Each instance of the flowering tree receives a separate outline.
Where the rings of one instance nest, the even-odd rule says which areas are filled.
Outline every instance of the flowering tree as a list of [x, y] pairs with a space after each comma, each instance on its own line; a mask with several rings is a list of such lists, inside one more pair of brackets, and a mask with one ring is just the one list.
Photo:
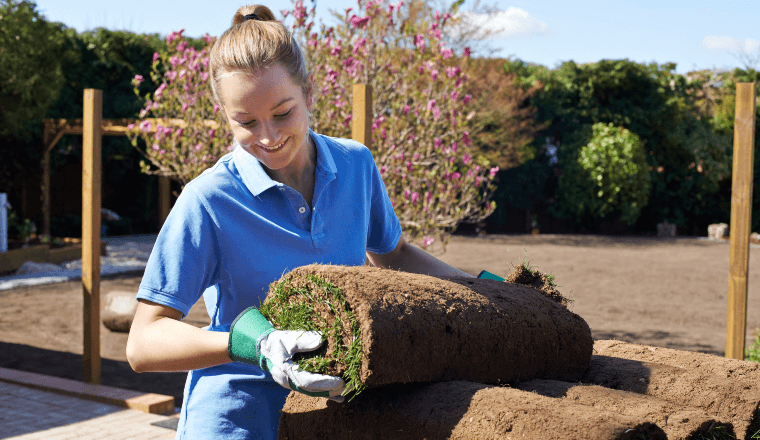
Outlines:
[[433, 16], [422, 17], [424, 3], [413, 1], [408, 5], [402, 0], [395, 4], [382, 0], [358, 1], [359, 10], [347, 9], [336, 27], [321, 26], [316, 33], [313, 18], [314, 8], [307, 10], [302, 0], [296, 0], [293, 10], [282, 10], [283, 16], [292, 18], [291, 28], [306, 51], [315, 86], [315, 102], [311, 127], [316, 131], [336, 137], [350, 137], [351, 108], [349, 98], [353, 83], [368, 83], [373, 89], [372, 126], [372, 151], [394, 207], [409, 241], [418, 241], [426, 248], [438, 238], [444, 245], [455, 227], [464, 221], [479, 222], [493, 211], [495, 203], [489, 201], [493, 190], [492, 180], [499, 168], [490, 166], [486, 159], [472, 156], [471, 139], [468, 124], [474, 112], [467, 113], [471, 96], [462, 91], [468, 77], [469, 49], [465, 48], [460, 59], [442, 40], [444, 27], [452, 15], [435, 12]]
[[[183, 186], [210, 166], [232, 147], [232, 136], [217, 105], [213, 103], [209, 79], [208, 65], [210, 48], [215, 39], [207, 35], [203, 39], [205, 46], [199, 50], [190, 46], [180, 31], [171, 33], [167, 38], [168, 51], [154, 54], [151, 75], [153, 82], [159, 84], [158, 88], [144, 97], [145, 105], [139, 115], [142, 120], [139, 124], [129, 126], [129, 137], [133, 144], [150, 162], [141, 161], [142, 172], [167, 176], [181, 182]], [[139, 87], [145, 78], [137, 74], [133, 80], [135, 92], [139, 96]], [[145, 148], [140, 146], [137, 139], [143, 139]]]
[[[381, 1], [359, 2], [359, 16], [347, 10], [338, 26], [312, 32], [314, 7], [309, 12], [299, 0], [292, 11], [283, 11], [283, 16], [292, 18], [291, 29], [301, 40], [315, 82], [315, 104], [311, 123], [315, 131], [334, 136], [351, 137], [351, 112], [348, 92], [354, 83], [366, 83], [373, 87], [373, 133], [372, 150], [394, 207], [409, 240], [428, 247], [437, 239], [445, 245], [451, 232], [462, 222], [482, 220], [494, 210], [496, 204], [490, 201], [497, 167], [491, 168], [487, 159], [473, 156], [468, 124], [474, 112], [466, 113], [471, 97], [462, 90], [467, 80], [469, 49], [458, 59], [442, 40], [442, 30], [451, 15], [438, 13], [423, 19], [419, 2], [405, 6], [403, 0], [394, 5]], [[208, 76], [208, 50], [214, 38], [205, 36], [206, 46], [199, 50], [189, 47], [181, 32], [169, 34], [167, 53], [155, 53], [151, 77], [159, 86], [154, 92], [145, 96], [145, 107], [140, 114], [141, 122], [131, 128], [130, 137], [137, 148], [139, 138], [144, 140], [146, 148], [141, 150], [150, 163], [142, 164], [145, 172], [170, 176], [186, 184], [225, 153], [232, 145], [231, 134], [218, 107], [213, 104]], [[138, 75], [134, 78], [135, 92], [144, 78]]]

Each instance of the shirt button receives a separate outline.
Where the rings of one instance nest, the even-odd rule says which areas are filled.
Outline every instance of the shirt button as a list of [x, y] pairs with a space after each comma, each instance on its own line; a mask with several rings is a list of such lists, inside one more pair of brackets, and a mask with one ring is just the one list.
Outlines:
[[300, 207], [299, 210], [300, 213], [302, 214], [306, 212], [306, 208], [304, 207]]

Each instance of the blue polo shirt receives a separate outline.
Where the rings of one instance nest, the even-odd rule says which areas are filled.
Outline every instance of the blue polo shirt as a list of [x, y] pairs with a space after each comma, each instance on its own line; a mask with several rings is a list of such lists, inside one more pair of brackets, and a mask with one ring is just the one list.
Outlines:
[[[207, 330], [226, 332], [239, 313], [250, 306], [258, 306], [265, 297], [270, 284], [292, 269], [309, 264], [364, 265], [366, 251], [383, 254], [395, 249], [401, 235], [401, 228], [371, 153], [366, 147], [354, 141], [324, 136], [309, 132], [318, 150], [312, 210], [297, 191], [270, 178], [256, 158], [238, 146], [183, 189], [160, 232], [148, 262], [137, 296], [180, 311], [185, 316], [202, 294], [212, 323]], [[176, 439], [276, 439], [279, 417], [288, 391], [274, 382], [269, 374], [252, 365], [235, 362], [189, 372]]]

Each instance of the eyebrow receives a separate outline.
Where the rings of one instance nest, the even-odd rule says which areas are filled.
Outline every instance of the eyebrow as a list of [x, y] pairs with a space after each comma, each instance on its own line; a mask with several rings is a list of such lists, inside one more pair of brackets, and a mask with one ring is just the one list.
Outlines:
[[[277, 108], [279, 107], [286, 102], [296, 99], [292, 97], [288, 97], [280, 101], [280, 102], [270, 109], [270, 111], [272, 111]], [[244, 111], [240, 112], [238, 112], [238, 114], [243, 115], [249, 115], [249, 113]]]

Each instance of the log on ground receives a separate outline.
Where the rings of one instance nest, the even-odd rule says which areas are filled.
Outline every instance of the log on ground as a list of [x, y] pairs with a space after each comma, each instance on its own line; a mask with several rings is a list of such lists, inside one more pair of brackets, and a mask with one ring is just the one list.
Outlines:
[[738, 439], [751, 438], [757, 425], [758, 409], [760, 405], [760, 393], [745, 381], [727, 379], [699, 372], [662, 364], [638, 361], [599, 355], [593, 355], [588, 369], [581, 382], [599, 385], [609, 388], [633, 392], [659, 398], [680, 405], [699, 408], [722, 421], [731, 421]]
[[[535, 378], [543, 378], [572, 381], [579, 380], [586, 369], [592, 352], [593, 342], [588, 324], [579, 316], [532, 288], [516, 284], [472, 278], [439, 278], [365, 266], [355, 267], [311, 265], [298, 268], [283, 276], [279, 282], [273, 283], [262, 310], [278, 295], [287, 289], [287, 302], [302, 301], [309, 305], [318, 319], [325, 319], [331, 328], [341, 308], [335, 306], [325, 292], [314, 286], [313, 279], [326, 280], [342, 292], [359, 326], [363, 354], [359, 371], [360, 381], [366, 388], [397, 383], [463, 380], [481, 383], [500, 384]], [[322, 370], [325, 374], [343, 375], [340, 364]], [[329, 336], [327, 342], [327, 352], [331, 353], [338, 342], [336, 337]], [[349, 328], [344, 328], [340, 336], [351, 341], [352, 334]], [[275, 319], [271, 319], [276, 328], [281, 324]]]
[[662, 428], [669, 440], [685, 440], [703, 438], [713, 438], [715, 434], [721, 433], [725, 437], [734, 435], [732, 424], [709, 415], [701, 409], [679, 405], [659, 398], [595, 385], [536, 379], [516, 384], [515, 388], [548, 397], [561, 399], [570, 403], [585, 405], [651, 422]]
[[587, 440], [640, 439], [665, 439], [665, 433], [656, 425], [644, 420], [511, 388], [458, 381], [429, 384], [394, 385], [368, 390], [351, 402], [341, 404], [321, 398], [315, 398], [294, 392], [289, 395], [280, 419], [279, 440], [333, 439], [368, 440], [392, 439], [396, 440], [483, 439], [565, 439]]

